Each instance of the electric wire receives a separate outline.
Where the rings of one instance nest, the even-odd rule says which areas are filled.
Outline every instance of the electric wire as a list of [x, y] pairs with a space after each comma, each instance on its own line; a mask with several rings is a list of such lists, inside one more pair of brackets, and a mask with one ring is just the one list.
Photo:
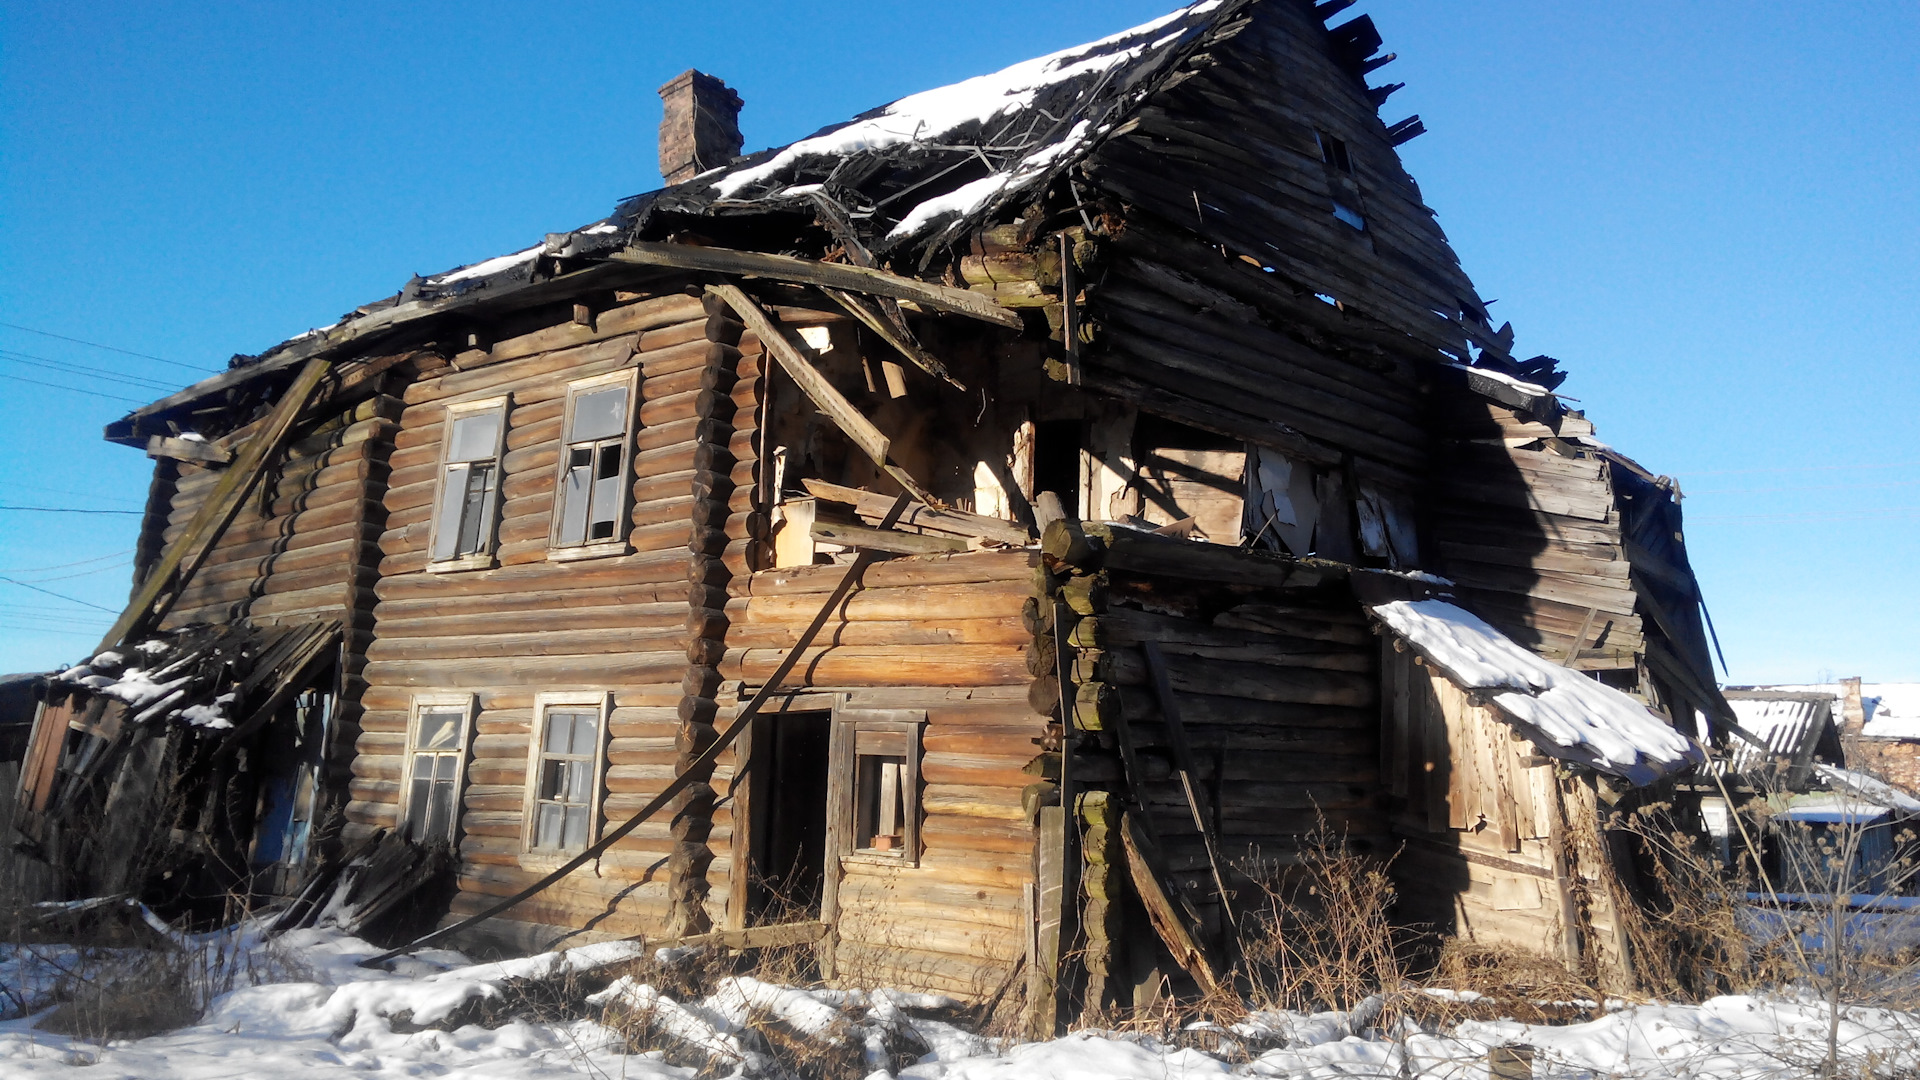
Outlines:
[[88, 378], [104, 379], [142, 389], [170, 392], [175, 387], [162, 381], [38, 356], [0, 348], [0, 358], [12, 363], [81, 375]]
[[7, 322], [0, 322], [0, 327], [6, 328], [140, 358], [155, 361], [189, 370], [210, 373], [218, 373], [215, 369], [184, 363], [134, 351], [37, 329]]
[[87, 607], [117, 615], [119, 611], [50, 590], [0, 574], [0, 581], [22, 587]]
[[0, 505], [0, 511], [115, 515], [142, 515], [145, 511], [126, 509], [109, 509]]
[[0, 571], [6, 574], [36, 574], [59, 570], [64, 570], [120, 558], [132, 554], [134, 549], [127, 549], [117, 552], [78, 561], [35, 568], [17, 568]]
[[133, 398], [87, 390], [56, 383], [48, 382], [12, 375], [0, 374], [0, 379], [4, 379], [62, 390], [106, 399], [126, 402], [138, 405], [147, 403], [142, 399]]

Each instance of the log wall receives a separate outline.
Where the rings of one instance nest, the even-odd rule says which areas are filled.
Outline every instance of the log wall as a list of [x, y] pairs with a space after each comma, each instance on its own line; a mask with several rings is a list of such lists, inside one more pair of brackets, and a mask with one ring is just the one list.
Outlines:
[[[924, 710], [920, 835], [923, 852], [917, 867], [894, 867], [847, 859], [838, 886], [836, 975], [859, 985], [912, 985], [978, 998], [994, 993], [1024, 953], [1027, 919], [1024, 898], [1034, 837], [1022, 811], [1021, 791], [1038, 778], [1022, 770], [1035, 758], [1045, 723], [1028, 702], [1022, 605], [1032, 592], [1031, 554], [1014, 551], [897, 558], [871, 565], [783, 686], [844, 691], [851, 706]], [[734, 581], [722, 677], [754, 686], [764, 681], [843, 575], [842, 565], [766, 570]], [[730, 858], [720, 841], [725, 812], [716, 816], [712, 873], [717, 894]]]
[[[417, 693], [473, 693], [479, 702], [463, 811], [455, 918], [471, 913], [537, 879], [547, 867], [520, 855], [528, 744], [538, 692], [605, 691], [613, 694], [602, 815], [610, 823], [622, 822], [671, 780], [690, 737], [682, 706], [698, 614], [716, 602], [692, 573], [705, 567], [690, 549], [713, 518], [711, 504], [693, 496], [699, 482], [726, 466], [723, 410], [740, 351], [715, 347], [700, 301], [674, 293], [602, 309], [585, 325], [567, 320], [454, 357], [452, 369], [409, 385], [394, 440], [366, 671], [365, 705], [347, 810], [349, 838], [395, 822], [410, 706]], [[629, 554], [576, 561], [548, 562], [548, 542], [567, 383], [630, 366], [640, 368]], [[593, 867], [583, 869], [480, 932], [519, 946], [543, 944], [568, 928], [610, 933], [660, 933], [670, 921], [680, 819], [663, 817], [637, 828]], [[426, 571], [446, 405], [511, 394], [502, 472], [496, 568], [447, 573]]]
[[1592, 424], [1572, 413], [1546, 424], [1456, 387], [1435, 394], [1436, 420], [1442, 438], [1438, 480], [1428, 504], [1437, 557], [1433, 569], [1455, 581], [1466, 604], [1513, 639], [1550, 659], [1584, 670], [1634, 669], [1645, 645], [1607, 461], [1564, 440], [1593, 435]]

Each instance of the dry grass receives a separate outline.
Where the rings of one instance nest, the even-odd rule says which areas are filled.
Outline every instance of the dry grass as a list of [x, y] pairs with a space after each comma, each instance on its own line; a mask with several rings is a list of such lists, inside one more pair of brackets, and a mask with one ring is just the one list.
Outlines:
[[1323, 824], [1306, 840], [1292, 866], [1257, 860], [1240, 865], [1241, 872], [1260, 890], [1256, 906], [1242, 913], [1239, 981], [1250, 1004], [1260, 1009], [1349, 1010], [1380, 991], [1397, 989], [1407, 983], [1406, 962], [1395, 940], [1401, 936], [1388, 918], [1397, 894], [1384, 862], [1355, 853]]

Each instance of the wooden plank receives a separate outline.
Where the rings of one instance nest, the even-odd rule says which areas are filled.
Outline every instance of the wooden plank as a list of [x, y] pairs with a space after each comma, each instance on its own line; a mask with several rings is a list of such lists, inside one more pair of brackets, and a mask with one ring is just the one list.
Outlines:
[[[1023, 547], [1032, 541], [1032, 535], [1024, 526], [998, 518], [952, 510], [942, 510], [922, 505], [910, 507], [900, 518], [901, 525], [964, 536], [973, 536]], [[864, 517], [878, 518], [886, 512], [892, 501], [889, 496], [809, 478], [801, 481], [807, 490], [818, 498], [850, 504]]]
[[810, 944], [824, 939], [828, 930], [826, 923], [819, 921], [803, 921], [737, 929], [724, 930], [671, 938], [653, 938], [643, 934], [631, 936], [628, 940], [643, 941], [649, 948], [675, 948], [712, 947], [737, 951], [742, 950]]
[[1192, 817], [1203, 838], [1210, 867], [1224, 916], [1230, 927], [1237, 924], [1230, 893], [1225, 884], [1218, 839], [1201, 799], [1191, 745], [1169, 682], [1166, 663], [1157, 641], [1147, 640], [1142, 645], [1152, 676], [1153, 686], [1174, 752], [1176, 770]]
[[862, 549], [914, 555], [943, 554], [969, 550], [967, 542], [957, 538], [900, 532], [892, 529], [879, 529], [815, 520], [809, 534], [816, 540]]
[[934, 309], [967, 316], [1013, 329], [1024, 326], [1019, 316], [972, 292], [914, 280], [876, 269], [807, 260], [786, 256], [722, 248], [660, 243], [635, 243], [607, 257], [614, 262], [710, 271], [813, 285], [914, 302]]
[[1211, 994], [1220, 990], [1220, 983], [1211, 961], [1200, 947], [1161, 885], [1157, 853], [1140, 833], [1140, 825], [1134, 813], [1124, 813], [1121, 817], [1121, 836], [1133, 882], [1154, 929], [1176, 960], [1187, 970], [1206, 993]]
[[892, 324], [879, 312], [870, 307], [865, 299], [842, 290], [822, 287], [822, 291], [903, 356], [927, 373], [963, 391], [967, 389], [943, 364], [911, 336]]
[[183, 535], [162, 555], [131, 602], [104, 637], [96, 652], [108, 650], [164, 618], [201, 564], [207, 559], [224, 528], [232, 522], [263, 475], [265, 462], [283, 446], [295, 422], [333, 365], [323, 356], [308, 361], [276, 405], [265, 428], [249, 442], [200, 507]]
[[[495, 917], [545, 890], [588, 862], [593, 861], [669, 803], [683, 790], [695, 782], [704, 782], [711, 767], [749, 727], [753, 719], [789, 673], [835, 609], [874, 558], [870, 552], [861, 552], [846, 571], [814, 620], [754, 696], [706, 749], [682, 766], [673, 780], [621, 825], [606, 832], [601, 839], [540, 880], [480, 912], [428, 934], [412, 942], [361, 962], [361, 966], [375, 967]], [[909, 497], [902, 493], [884, 525], [888, 526], [906, 505]]]

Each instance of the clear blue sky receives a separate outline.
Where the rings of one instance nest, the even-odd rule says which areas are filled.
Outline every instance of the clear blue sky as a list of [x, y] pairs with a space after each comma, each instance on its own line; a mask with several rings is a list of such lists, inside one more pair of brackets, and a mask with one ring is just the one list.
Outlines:
[[[1851, 5], [1374, 0], [1363, 3], [1400, 59], [1375, 77], [1407, 83], [1387, 112], [1421, 113], [1430, 132], [1402, 150], [1479, 289], [1518, 330], [1518, 350], [1558, 355], [1603, 438], [1684, 485], [1693, 555], [1737, 681], [1805, 680], [1828, 674], [1920, 681], [1914, 614], [1920, 600], [1920, 433], [1915, 424], [1920, 345], [1920, 5], [1884, 0]], [[1119, 30], [1170, 9], [1169, 0], [894, 3], [263, 4], [14, 0], [0, 15], [0, 320], [211, 369], [394, 291], [408, 278], [505, 252], [603, 215], [618, 198], [656, 186], [657, 86], [690, 65], [721, 75], [742, 92], [748, 149], [779, 144], [896, 97]], [[181, 368], [0, 327], [0, 504], [130, 510], [142, 503], [150, 467], [140, 452], [99, 442], [100, 427], [132, 403], [19, 381], [26, 378], [135, 399], [194, 377]], [[93, 606], [0, 581], [0, 671], [43, 667], [80, 658], [125, 600], [135, 516], [0, 512], [0, 574]], [[91, 365], [145, 383], [92, 382], [51, 363]]]

